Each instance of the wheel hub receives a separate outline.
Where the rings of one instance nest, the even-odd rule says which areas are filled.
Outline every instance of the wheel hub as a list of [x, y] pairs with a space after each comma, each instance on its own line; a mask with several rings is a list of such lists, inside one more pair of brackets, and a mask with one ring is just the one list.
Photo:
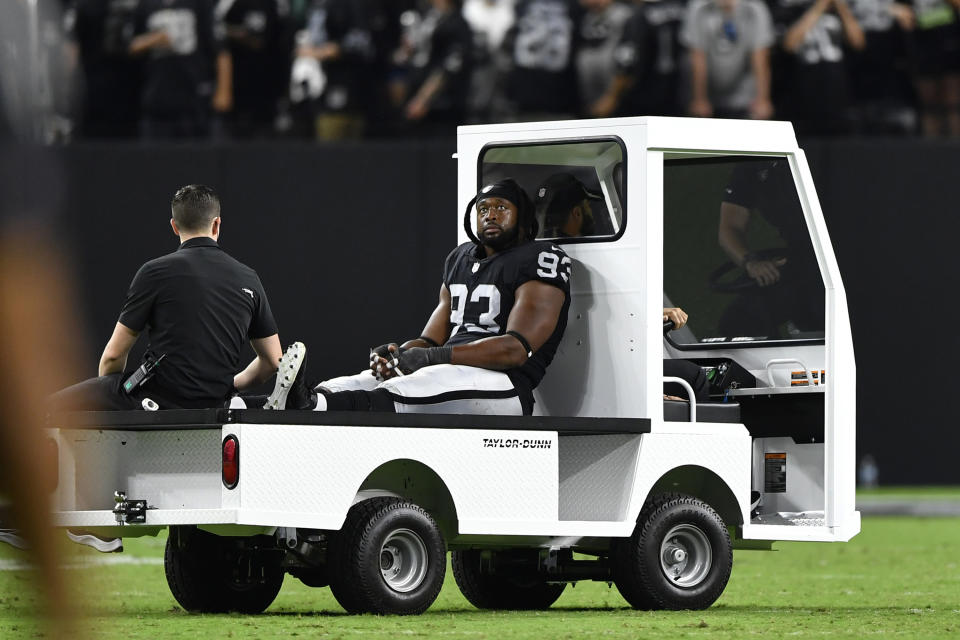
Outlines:
[[712, 549], [709, 539], [702, 529], [692, 524], [680, 524], [670, 529], [660, 545], [660, 563], [663, 574], [676, 586], [684, 588], [693, 588], [705, 580], [712, 566]]
[[424, 581], [429, 565], [429, 560], [425, 543], [419, 535], [410, 529], [398, 529], [391, 532], [383, 542], [380, 552], [380, 571], [385, 583], [394, 591], [402, 593], [414, 590]]

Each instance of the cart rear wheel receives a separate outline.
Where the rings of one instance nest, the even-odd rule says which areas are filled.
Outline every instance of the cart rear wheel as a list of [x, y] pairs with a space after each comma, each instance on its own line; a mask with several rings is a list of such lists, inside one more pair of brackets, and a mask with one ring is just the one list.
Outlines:
[[170, 590], [177, 601], [186, 611], [197, 613], [212, 613], [233, 611], [250, 614], [261, 613], [274, 601], [282, 585], [284, 574], [281, 568], [282, 553], [276, 550], [262, 549], [255, 543], [244, 539], [220, 537], [193, 527], [171, 527], [164, 554], [165, 573]]
[[376, 498], [356, 504], [352, 507], [341, 530], [332, 536], [328, 552], [331, 590], [337, 600], [348, 612], [405, 615], [422, 613], [434, 602], [442, 586], [446, 568], [446, 547], [438, 527], [429, 513], [413, 503], [397, 498]]

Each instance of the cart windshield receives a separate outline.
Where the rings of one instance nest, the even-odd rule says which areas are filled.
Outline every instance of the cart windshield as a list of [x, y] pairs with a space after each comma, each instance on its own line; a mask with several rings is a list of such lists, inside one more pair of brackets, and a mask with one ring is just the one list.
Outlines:
[[685, 345], [725, 345], [787, 340], [823, 340], [825, 321], [825, 290], [788, 158], [781, 156], [699, 156], [664, 154], [664, 305], [681, 307], [691, 316], [685, 329], [671, 332], [669, 339], [681, 348]]
[[524, 188], [535, 204], [539, 229], [538, 238], [549, 238], [561, 243], [574, 242], [609, 241], [620, 236], [624, 226], [626, 197], [623, 181], [625, 173], [626, 152], [622, 141], [616, 138], [601, 138], [573, 142], [499, 145], [486, 147], [480, 156], [479, 186], [507, 178], [513, 178]]

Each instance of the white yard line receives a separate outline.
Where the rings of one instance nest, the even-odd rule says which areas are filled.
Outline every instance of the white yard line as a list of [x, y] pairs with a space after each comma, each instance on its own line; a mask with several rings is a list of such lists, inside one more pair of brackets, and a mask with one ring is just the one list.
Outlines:
[[[163, 558], [126, 556], [119, 554], [114, 554], [101, 557], [78, 558], [73, 559], [60, 565], [61, 569], [72, 570], [78, 570], [104, 566], [129, 565], [138, 565], [159, 566], [163, 564]], [[0, 558], [0, 571], [22, 571], [35, 569], [33, 564], [20, 560]]]
[[880, 499], [871, 499], [859, 498], [857, 502], [857, 508], [864, 516], [903, 516], [926, 517], [960, 517], [960, 501], [946, 499], [942, 500]]

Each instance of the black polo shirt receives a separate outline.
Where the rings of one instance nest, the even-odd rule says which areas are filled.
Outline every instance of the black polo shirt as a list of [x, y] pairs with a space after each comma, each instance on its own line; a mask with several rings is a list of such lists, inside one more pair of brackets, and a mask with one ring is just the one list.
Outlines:
[[148, 329], [150, 341], [149, 349], [155, 354], [166, 356], [145, 390], [155, 389], [157, 394], [187, 408], [216, 406], [223, 402], [232, 387], [234, 374], [239, 370], [241, 349], [249, 340], [268, 337], [278, 332], [264, 289], [255, 271], [231, 257], [211, 238], [195, 238], [183, 243], [176, 252], [150, 261], [142, 266], [132, 281], [118, 322], [136, 332]]

